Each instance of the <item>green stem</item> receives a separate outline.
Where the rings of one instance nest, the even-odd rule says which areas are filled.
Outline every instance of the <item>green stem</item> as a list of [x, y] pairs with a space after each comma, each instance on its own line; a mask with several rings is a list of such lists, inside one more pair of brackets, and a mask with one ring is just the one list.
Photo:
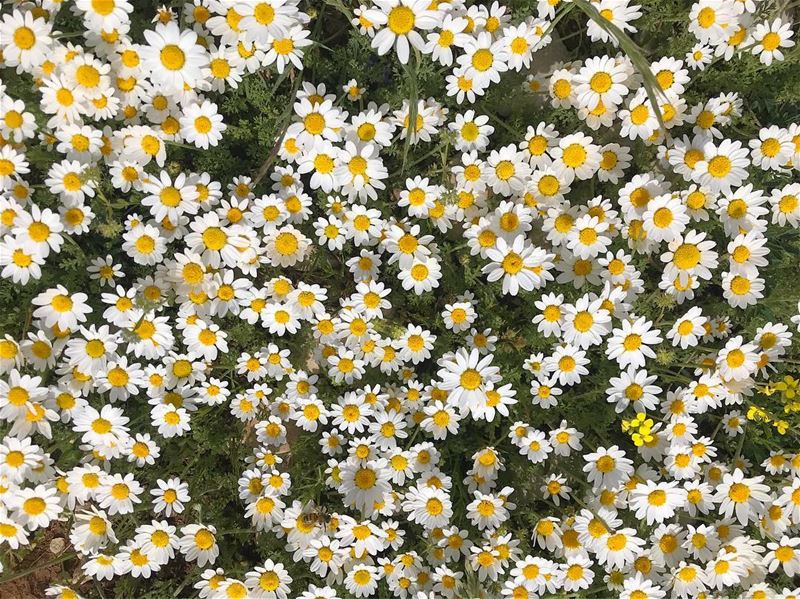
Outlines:
[[113, 221], [112, 220], [113, 214], [113, 208], [110, 202], [103, 192], [98, 184], [96, 191], [97, 197], [99, 197], [105, 205], [109, 222]]
[[434, 147], [434, 148], [419, 158], [409, 164], [406, 168], [410, 169], [432, 156], [440, 151], [439, 147]]
[[740, 458], [744, 442], [748, 427], [748, 423], [746, 423], [742, 432], [741, 436], [739, 440], [733, 462], [737, 462]]
[[166, 140], [165, 139], [164, 144], [169, 146], [178, 147], [190, 150], [199, 150], [202, 149], [196, 146], [174, 141]]
[[38, 570], [60, 564], [78, 556], [76, 552], [70, 552], [57, 558], [41, 564], [36, 565], [21, 571], [11, 572], [5, 576], [0, 577], [0, 585], [21, 578], [38, 571]]
[[492, 112], [488, 110], [484, 109], [484, 113], [503, 128], [517, 139], [523, 139], [524, 135], [510, 127], [505, 121]]
[[101, 598], [102, 599], [106, 599], [106, 596], [102, 588], [102, 587], [98, 581], [95, 581], [94, 585], [97, 591]]
[[73, 239], [71, 235], [65, 233], [63, 236], [64, 239], [70, 242], [70, 244], [74, 246], [83, 257], [86, 261], [88, 259], [85, 253], [78, 243]]
[[302, 77], [297, 73], [284, 111], [279, 120], [281, 124], [280, 129], [280, 134], [276, 140], [271, 151], [266, 160], [259, 169], [253, 180], [253, 187], [257, 186], [260, 181], [264, 178], [277, 157], [280, 148], [285, 136], [290, 123], [294, 102]]
[[575, 5], [573, 2], [568, 4], [562, 4], [562, 8], [555, 16], [541, 37], [543, 39], [547, 37], [554, 29], [557, 24], [566, 16], [571, 12]]

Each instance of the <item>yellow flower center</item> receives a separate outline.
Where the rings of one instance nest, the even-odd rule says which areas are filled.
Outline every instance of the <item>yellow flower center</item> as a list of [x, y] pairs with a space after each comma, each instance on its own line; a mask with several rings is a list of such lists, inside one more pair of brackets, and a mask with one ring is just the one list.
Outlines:
[[391, 32], [397, 35], [405, 35], [413, 29], [415, 22], [415, 16], [413, 11], [409, 8], [402, 5], [398, 5], [391, 10], [388, 16], [388, 22], [387, 24]]
[[770, 52], [775, 50], [779, 47], [781, 43], [781, 39], [779, 34], [775, 32], [768, 32], [763, 38], [761, 43], [764, 49], [765, 50]]
[[477, 71], [484, 72], [493, 67], [494, 57], [490, 50], [486, 49], [479, 49], [473, 54], [472, 61], [472, 65]]
[[589, 82], [590, 88], [597, 93], [606, 93], [611, 87], [613, 82], [611, 77], [608, 73], [600, 71], [602, 72], [595, 73], [591, 78]]
[[562, 158], [565, 165], [571, 168], [576, 168], [582, 165], [585, 161], [587, 157], [587, 151], [579, 144], [575, 143], [570, 145], [564, 150]]
[[194, 540], [197, 547], [203, 550], [207, 550], [211, 548], [215, 542], [215, 537], [209, 530], [205, 529], [200, 529], [195, 535]]
[[468, 390], [475, 390], [481, 385], [482, 381], [480, 373], [474, 369], [466, 369], [460, 376], [460, 386]]
[[712, 158], [708, 164], [708, 172], [715, 178], [724, 178], [730, 173], [732, 166], [730, 159], [725, 156], [718, 155]]
[[185, 53], [179, 46], [172, 44], [168, 44], [163, 47], [160, 52], [160, 61], [165, 68], [172, 71], [177, 71], [184, 67], [186, 60]]

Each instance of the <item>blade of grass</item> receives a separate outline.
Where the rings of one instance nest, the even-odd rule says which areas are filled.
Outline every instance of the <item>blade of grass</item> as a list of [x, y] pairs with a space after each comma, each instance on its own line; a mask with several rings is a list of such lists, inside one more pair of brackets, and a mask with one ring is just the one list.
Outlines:
[[[416, 135], [416, 122], [418, 114], [418, 100], [417, 77], [419, 66], [420, 58], [416, 49], [415, 49], [409, 64], [402, 65], [407, 77], [409, 88], [409, 107], [408, 124], [406, 130], [406, 135], [402, 157], [401, 174], [405, 172], [407, 159], [411, 143], [412, 137]], [[411, 63], [413, 60], [413, 70]]]

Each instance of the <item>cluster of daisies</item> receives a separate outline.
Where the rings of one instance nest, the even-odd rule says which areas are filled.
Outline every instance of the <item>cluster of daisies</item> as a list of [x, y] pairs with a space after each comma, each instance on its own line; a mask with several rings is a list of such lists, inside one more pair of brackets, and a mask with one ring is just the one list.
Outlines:
[[[596, 56], [528, 74], [526, 86], [557, 107], [574, 109], [580, 130], [565, 132], [544, 121], [530, 126], [508, 145], [492, 144], [495, 128], [478, 107], [454, 114], [434, 97], [394, 106], [359, 103], [365, 90], [353, 78], [338, 97], [322, 84], [302, 83], [293, 99], [290, 123], [275, 143], [276, 164], [261, 177], [188, 172], [166, 162], [171, 143], [204, 149], [218, 144], [227, 129], [214, 98], [262, 69], [301, 70], [310, 17], [286, 0], [193, 0], [177, 14], [164, 7], [136, 43], [129, 35], [134, 4], [125, 0], [77, 0], [70, 8], [84, 22], [86, 46], [62, 40], [53, 26], [62, 2], [17, 5], [0, 18], [2, 65], [30, 83], [41, 104], [32, 107], [0, 85], [0, 264], [5, 285], [36, 290], [27, 322], [0, 340], [0, 549], [12, 557], [59, 525], [80, 565], [74, 578], [47, 588], [48, 595], [69, 599], [119, 577], [149, 579], [175, 560], [190, 565], [195, 590], [201, 598], [331, 599], [391, 594], [416, 599], [600, 594], [631, 599], [708, 597], [798, 598], [800, 545], [800, 454], [777, 447], [755, 464], [742, 452], [751, 401], [790, 352], [800, 314], [789, 323], [765, 321], [746, 334], [731, 317], [765, 298], [771, 236], [792, 235], [800, 225], [800, 124], [768, 125], [744, 139], [737, 128], [746, 99], [727, 92], [690, 106], [684, 98], [693, 71], [752, 52], [767, 66], [793, 45], [791, 25], [778, 17], [763, 22], [760, 2], [700, 0], [686, 16], [699, 44], [686, 56], [657, 59], [645, 77], [624, 54]], [[380, 0], [356, 10], [353, 23], [382, 55], [395, 48], [401, 64], [424, 54], [454, 71], [442, 88], [458, 102], [475, 100], [507, 70], [530, 70], [533, 52], [546, 44], [560, 3], [540, 1], [537, 16], [513, 25], [508, 7], [445, 2]], [[202, 519], [203, 492], [185, 473], [160, 467], [202, 413], [240, 420], [249, 453], [237, 482], [243, 527], [279, 539], [285, 551], [236, 572], [220, 568], [220, 539], [229, 533]], [[523, 334], [549, 343], [548, 351], [519, 357], [523, 388], [494, 359], [503, 334], [481, 325], [481, 301], [460, 275], [444, 277], [456, 265], [469, 265], [512, 315], [515, 295], [538, 311]], [[50, 284], [64, 245], [95, 231], [93, 205], [125, 220], [113, 253], [92, 258], [85, 290]], [[622, 429], [600, 443], [567, 421], [545, 425], [558, 402], [586, 395], [621, 417]], [[416, 148], [444, 142], [455, 149], [437, 175], [410, 169], [401, 178], [386, 149], [405, 141]], [[593, 5], [601, 17], [629, 34], [642, 11], [627, 0], [600, 0]], [[309, 481], [290, 477], [293, 445], [310, 442], [318, 460], [303, 466]], [[317, 476], [335, 505], [316, 506], [295, 491]], [[411, 314], [407, 297], [436, 300], [437, 314]], [[667, 299], [655, 321], [638, 312], [653, 293]], [[255, 329], [265, 342], [240, 348], [233, 327]], [[653, 167], [633, 173], [636, 152], [652, 152]], [[595, 21], [588, 21], [592, 41], [616, 41]], [[315, 276], [323, 261], [337, 270], [337, 281]], [[54, 437], [72, 441], [74, 452], [52, 451]], [[778, 183], [768, 190], [749, 182], [754, 173]], [[450, 445], [464, 440], [475, 452], [453, 455]], [[707, 307], [692, 302], [710, 293], [719, 297]], [[496, 422], [495, 439], [474, 435]], [[650, 80], [658, 84], [655, 102], [643, 89]]]
[[[551, 29], [574, 5], [566, 0], [537, 0], [536, 13], [513, 25], [510, 8], [495, 1], [489, 6], [478, 4], [469, 5], [463, 0], [430, 3], [426, 0], [375, 0], [372, 5], [362, 5], [355, 10], [352, 22], [362, 35], [370, 36], [372, 46], [382, 56], [394, 49], [400, 62], [407, 65], [413, 55], [427, 55], [434, 62], [451, 71], [446, 77], [446, 95], [455, 97], [458, 103], [473, 103], [492, 85], [500, 82], [502, 73], [509, 71], [528, 71], [532, 66], [532, 55], [552, 42]], [[702, 0], [691, 5], [689, 30], [699, 41], [684, 57], [689, 68], [702, 70], [716, 58], [729, 60], [736, 54], [752, 52], [765, 66], [784, 59], [784, 51], [792, 46], [792, 23], [780, 17], [764, 20], [760, 0]], [[642, 7], [629, 0], [592, 0], [591, 5], [596, 18], [588, 21], [585, 33], [591, 41], [618, 44], [615, 30], [627, 35], [638, 31], [633, 23], [643, 15]], [[581, 117], [595, 129], [601, 124], [609, 124], [623, 98], [617, 85], [627, 79], [622, 68], [610, 79], [597, 80], [591, 90], [586, 89], [580, 97]], [[553, 102], [567, 107], [569, 90], [562, 85]], [[632, 110], [645, 103], [646, 92], [641, 88], [640, 93], [629, 101]], [[543, 78], [531, 73], [527, 79], [533, 90], [539, 90]], [[688, 76], [684, 81], [664, 86], [665, 91], [681, 93], [682, 85], [689, 81]], [[668, 57], [654, 67], [675, 65], [676, 59]], [[595, 59], [591, 66], [608, 65], [609, 57]], [[645, 121], [647, 116], [641, 115], [637, 120]]]

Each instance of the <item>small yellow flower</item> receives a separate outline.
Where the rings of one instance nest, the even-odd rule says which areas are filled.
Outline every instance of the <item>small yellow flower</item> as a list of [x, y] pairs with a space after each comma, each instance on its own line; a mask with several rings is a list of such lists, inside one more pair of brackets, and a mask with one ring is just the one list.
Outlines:
[[764, 410], [757, 406], [751, 406], [748, 410], [747, 415], [747, 419], [755, 421], [757, 420], [765, 422], [770, 422], [770, 419], [768, 415]]
[[800, 381], [795, 379], [790, 375], [786, 375], [783, 380], [774, 384], [775, 389], [781, 392], [784, 399], [791, 400], [798, 396], [798, 387], [800, 387]]

